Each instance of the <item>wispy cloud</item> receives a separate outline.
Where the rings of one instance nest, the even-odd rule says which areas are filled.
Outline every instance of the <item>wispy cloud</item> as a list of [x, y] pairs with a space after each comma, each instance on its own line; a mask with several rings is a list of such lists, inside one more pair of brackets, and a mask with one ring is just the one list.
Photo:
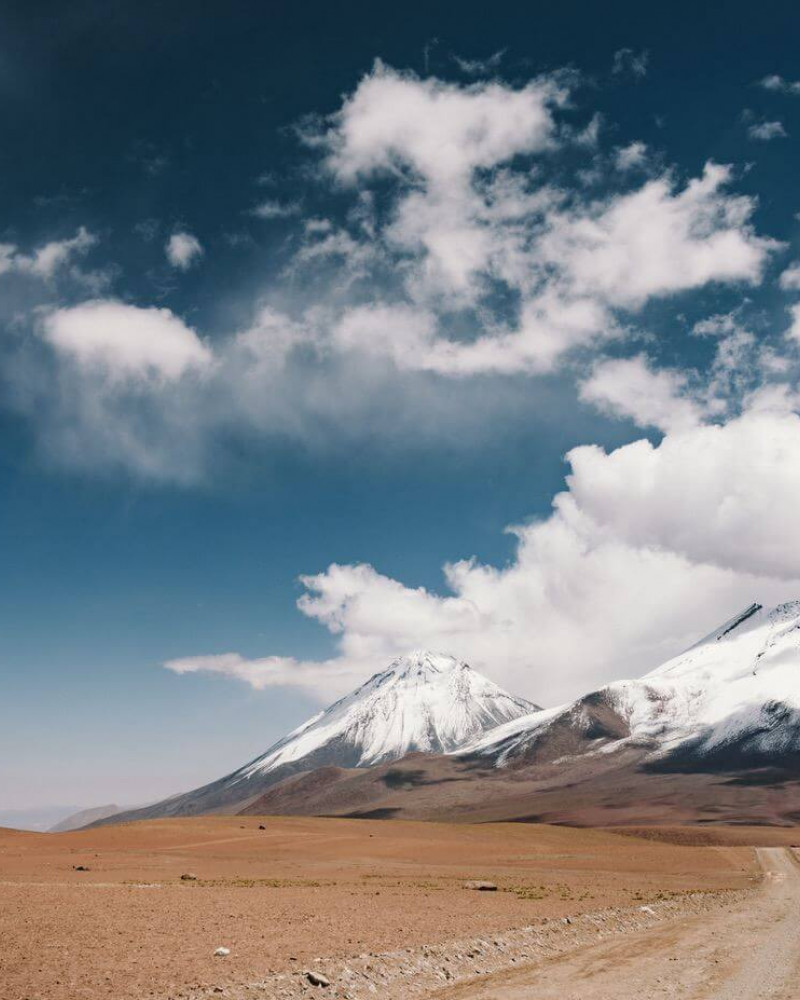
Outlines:
[[649, 63], [649, 54], [647, 50], [636, 51], [630, 48], [621, 48], [614, 53], [612, 65], [612, 73], [616, 75], [629, 74], [636, 78], [643, 78], [647, 74]]
[[748, 136], [751, 140], [766, 142], [776, 139], [788, 137], [788, 133], [781, 122], [776, 120], [770, 121], [766, 120], [749, 125], [747, 130]]
[[490, 75], [499, 68], [506, 52], [506, 48], [497, 51], [488, 57], [482, 59], [476, 58], [472, 59], [464, 58], [454, 54], [452, 58], [460, 70], [467, 75], [472, 76], [486, 76]]
[[255, 217], [264, 220], [284, 219], [299, 215], [301, 210], [300, 204], [296, 202], [283, 202], [273, 199], [266, 199], [255, 206], [250, 210], [250, 214]]

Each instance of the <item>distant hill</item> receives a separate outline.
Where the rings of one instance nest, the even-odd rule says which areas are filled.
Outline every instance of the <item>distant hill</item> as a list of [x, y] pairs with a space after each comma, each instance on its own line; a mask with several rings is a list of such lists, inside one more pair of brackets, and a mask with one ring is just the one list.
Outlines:
[[114, 804], [80, 810], [68, 816], [48, 829], [48, 832], [54, 833], [75, 830], [99, 821], [109, 818], [121, 812], [121, 807]]
[[17, 829], [43, 832], [48, 830], [51, 826], [70, 814], [75, 812], [80, 806], [74, 805], [55, 805], [34, 807], [27, 809], [0, 809], [0, 827], [11, 829]]

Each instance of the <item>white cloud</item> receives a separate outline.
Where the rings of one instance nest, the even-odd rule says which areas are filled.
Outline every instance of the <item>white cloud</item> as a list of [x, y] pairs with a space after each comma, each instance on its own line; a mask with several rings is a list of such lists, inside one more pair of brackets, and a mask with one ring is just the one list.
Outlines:
[[271, 656], [250, 661], [235, 653], [218, 654], [219, 655], [180, 658], [164, 662], [164, 666], [176, 674], [205, 673], [217, 674], [245, 682], [257, 690], [290, 686], [345, 693], [357, 685], [363, 677], [363, 673], [349, 664], [336, 660], [318, 662], [298, 660], [292, 657]]
[[[290, 437], [305, 444], [380, 428], [382, 433], [434, 436], [432, 421], [402, 411], [402, 401], [420, 400], [452, 439], [454, 423], [473, 419], [467, 398], [486, 400], [484, 413], [504, 410], [506, 395], [524, 391], [521, 380], [501, 388], [500, 377], [565, 372], [592, 362], [603, 345], [637, 338], [642, 309], [654, 300], [703, 288], [712, 283], [755, 285], [776, 243], [757, 234], [751, 222], [756, 200], [731, 193], [732, 169], [709, 163], [701, 176], [682, 183], [669, 171], [633, 186], [613, 168], [612, 160], [583, 145], [587, 134], [600, 141], [594, 126], [561, 121], [575, 75], [552, 73], [516, 87], [496, 81], [461, 86], [376, 65], [314, 136], [308, 134], [326, 168], [308, 175], [354, 197], [335, 217], [298, 219], [297, 240], [285, 242], [289, 259], [276, 282], [260, 289], [249, 330], [220, 331], [214, 338], [214, 354], [195, 332], [170, 312], [101, 301], [49, 312], [42, 329], [56, 351], [47, 361], [38, 392], [24, 405], [55, 442], [60, 419], [76, 444], [64, 454], [106, 456], [152, 474], [142, 449], [156, 441], [158, 475], [169, 475], [168, 447], [200, 458], [204, 442], [235, 434]], [[674, 374], [651, 371], [634, 362], [596, 370], [588, 391], [601, 407], [656, 426], [675, 428], [692, 410]], [[76, 238], [24, 259], [14, 246], [0, 250], [0, 270], [34, 268], [47, 275], [86, 250], [93, 238], [82, 229]], [[203, 252], [195, 236], [175, 232], [167, 248], [176, 267], [189, 268]], [[570, 146], [569, 161], [589, 157], [600, 173], [591, 196], [556, 154]], [[300, 212], [301, 201], [266, 201], [261, 214], [268, 218]], [[70, 399], [85, 390], [87, 377], [100, 401], [95, 414]], [[631, 166], [645, 153], [640, 143], [616, 151], [620, 166]], [[50, 378], [63, 389], [43, 418], [39, 402], [48, 396]], [[729, 409], [694, 400], [717, 417]], [[92, 448], [92, 434], [107, 442], [101, 450]], [[480, 376], [481, 386], [458, 388]], [[390, 419], [386, 388], [392, 386]], [[714, 375], [722, 385], [721, 361]]]
[[552, 108], [563, 101], [566, 92], [551, 79], [543, 78], [516, 90], [499, 83], [478, 84], [465, 88], [431, 78], [424, 80], [392, 70], [379, 62], [371, 74], [364, 78], [336, 116], [334, 130], [326, 137], [330, 148], [329, 165], [337, 177], [346, 183], [379, 172], [394, 172], [408, 168], [431, 188], [445, 194], [451, 185], [465, 186], [478, 168], [491, 168], [519, 154], [541, 152], [552, 143], [554, 128]]
[[281, 202], [275, 199], [266, 199], [251, 209], [250, 214], [260, 219], [269, 221], [274, 219], [287, 218], [297, 215], [300, 211], [300, 205], [296, 202]]
[[[412, 272], [412, 304], [356, 307], [345, 314], [335, 333], [338, 344], [375, 354], [385, 354], [400, 368], [431, 371], [450, 376], [502, 373], [552, 371], [571, 350], [621, 336], [614, 309], [639, 310], [648, 300], [701, 287], [711, 282], [757, 284], [774, 242], [755, 235], [749, 221], [755, 205], [752, 199], [729, 195], [723, 188], [730, 180], [730, 168], [708, 163], [702, 176], [677, 190], [668, 177], [654, 179], [632, 192], [565, 209], [550, 188], [533, 195], [504, 175], [496, 178], [490, 201], [465, 213], [457, 199], [434, 200], [415, 191], [404, 197], [387, 237], [405, 247], [424, 246], [422, 261]], [[449, 289], [462, 304], [480, 295], [480, 275], [495, 274], [522, 294], [517, 321], [483, 319], [474, 339], [447, 337], [437, 297], [419, 292]]]
[[503, 569], [468, 560], [444, 567], [450, 595], [405, 586], [366, 565], [333, 565], [321, 574], [301, 578], [306, 590], [298, 606], [337, 637], [339, 655], [321, 663], [304, 663], [295, 674], [286, 658], [249, 661], [230, 653], [221, 659], [188, 658], [181, 669], [216, 670], [260, 686], [273, 682], [302, 685], [325, 701], [412, 647], [449, 650], [518, 692], [550, 705], [605, 681], [638, 674], [675, 653], [750, 601], [777, 602], [800, 593], [800, 534], [796, 513], [800, 506], [800, 417], [767, 409], [718, 426], [695, 427], [667, 435], [657, 447], [644, 439], [608, 453], [594, 446], [575, 448], [567, 457], [572, 467], [567, 490], [555, 498], [552, 516], [513, 530], [519, 542], [514, 560]]
[[760, 82], [760, 86], [766, 90], [794, 95], [800, 95], [800, 81], [790, 81], [777, 74], [771, 74], [763, 78]]
[[183, 230], [172, 234], [167, 242], [165, 250], [169, 263], [178, 270], [186, 271], [200, 260], [204, 253], [204, 250], [198, 239], [193, 235]]
[[74, 362], [82, 369], [101, 373], [112, 382], [130, 379], [176, 380], [190, 370], [201, 371], [211, 366], [212, 354], [196, 334], [168, 309], [140, 308], [112, 300], [94, 300], [70, 308], [58, 309], [45, 316], [42, 326], [43, 336], [60, 355]]
[[208, 440], [230, 413], [230, 406], [221, 407], [219, 385], [215, 381], [221, 363], [191, 328], [168, 309], [140, 308], [113, 300], [94, 300], [72, 307], [42, 312], [36, 328], [39, 337], [26, 339], [21, 350], [8, 361], [6, 383], [18, 409], [36, 416], [36, 446], [49, 464], [97, 473], [131, 476], [146, 481], [188, 483], [197, 481], [207, 467]]
[[791, 323], [785, 335], [792, 341], [800, 343], [800, 304], [796, 304], [790, 307], [789, 311], [791, 318]]
[[800, 261], [795, 261], [786, 268], [780, 276], [779, 283], [781, 288], [788, 291], [800, 291]]
[[547, 293], [524, 304], [517, 327], [491, 330], [472, 341], [454, 341], [438, 335], [436, 316], [429, 311], [403, 306], [362, 307], [347, 312], [334, 332], [337, 348], [388, 357], [398, 368], [409, 371], [426, 371], [452, 377], [467, 377], [484, 374], [544, 373], [552, 370], [564, 352], [595, 337], [615, 335], [614, 322], [604, 309], [590, 299], [564, 300]]
[[644, 355], [597, 362], [590, 375], [580, 384], [580, 398], [608, 415], [630, 418], [640, 427], [654, 427], [665, 432], [676, 432], [698, 427], [702, 424], [731, 417], [756, 407], [769, 408], [767, 400], [784, 399], [782, 410], [789, 411], [788, 400], [794, 397], [792, 381], [796, 376], [797, 364], [791, 353], [759, 338], [744, 326], [735, 312], [711, 316], [696, 323], [691, 331], [694, 336], [715, 339], [713, 356], [699, 368], [674, 369], [653, 367]]
[[688, 377], [684, 372], [664, 369], [654, 372], [643, 355], [630, 358], [604, 361], [597, 364], [591, 375], [581, 386], [580, 394], [582, 399], [613, 415], [631, 417], [639, 427], [654, 427], [664, 431], [679, 430], [697, 426], [702, 420], [702, 409], [687, 392]]
[[646, 144], [640, 141], [634, 141], [627, 145], [618, 149], [615, 155], [614, 161], [617, 168], [622, 171], [627, 171], [642, 168], [647, 163], [647, 148]]
[[576, 449], [570, 455], [573, 471], [569, 481], [571, 499], [580, 511], [615, 537], [638, 547], [656, 547], [678, 553], [693, 562], [714, 565], [722, 569], [793, 580], [800, 576], [800, 559], [795, 545], [800, 539], [796, 514], [800, 500], [800, 418], [796, 414], [766, 413], [746, 414], [724, 425], [709, 425], [667, 435], [657, 447], [646, 441], [635, 442], [608, 454], [593, 445]]
[[637, 190], [583, 210], [554, 216], [538, 250], [545, 261], [562, 269], [565, 279], [576, 291], [595, 295], [612, 305], [636, 309], [649, 299], [697, 288], [711, 282], [759, 282], [768, 253], [777, 244], [755, 235], [748, 222], [756, 204], [750, 198], [725, 194], [724, 189], [731, 179], [730, 167], [708, 163], [701, 177], [693, 179], [681, 190], [676, 191], [668, 178], [653, 179]]
[[[29, 275], [44, 280], [50, 280], [61, 270], [70, 266], [75, 258], [83, 256], [98, 242], [96, 237], [81, 226], [75, 236], [67, 239], [48, 242], [29, 255], [23, 254], [14, 244], [0, 244], [0, 275], [12, 272]], [[74, 276], [79, 277], [81, 273], [73, 271]]]
[[751, 124], [747, 130], [748, 136], [751, 140], [768, 142], [775, 139], [789, 137], [781, 121], [773, 120], [771, 121], [764, 121]]
[[558, 147], [559, 141], [553, 113], [567, 99], [566, 85], [554, 77], [541, 77], [518, 89], [497, 82], [460, 86], [396, 72], [379, 63], [344, 103], [323, 139], [330, 171], [344, 185], [391, 178], [395, 186], [394, 212], [380, 234], [405, 273], [407, 291], [413, 300], [436, 298], [445, 303], [471, 305], [480, 300], [490, 274], [513, 249], [510, 229], [523, 218], [510, 218], [524, 204], [524, 213], [532, 218], [542, 215], [544, 190], [534, 198], [519, 182], [510, 187], [500, 168], [516, 157], [538, 155]]

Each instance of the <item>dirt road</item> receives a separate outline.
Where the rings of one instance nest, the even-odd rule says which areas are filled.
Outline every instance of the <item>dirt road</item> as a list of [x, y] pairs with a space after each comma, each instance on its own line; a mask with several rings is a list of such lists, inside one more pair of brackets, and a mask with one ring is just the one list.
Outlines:
[[797, 1000], [800, 995], [800, 866], [790, 850], [783, 848], [760, 848], [757, 853], [765, 874], [763, 888], [752, 898], [728, 911], [710, 914], [600, 944], [566, 956], [436, 993], [437, 1000], [638, 1000], [665, 997], [687, 1000]]

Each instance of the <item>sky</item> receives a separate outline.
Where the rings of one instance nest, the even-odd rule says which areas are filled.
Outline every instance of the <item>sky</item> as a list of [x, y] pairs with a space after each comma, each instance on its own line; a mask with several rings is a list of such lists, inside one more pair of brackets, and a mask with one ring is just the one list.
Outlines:
[[767, 604], [800, 597], [800, 195], [796, 184], [800, 121], [799, 14], [791, 4], [728, 5], [725, 16], [687, 4], [492, 4], [193, 4], [77, 3], [8, 4], [0, 13], [0, 584], [0, 810], [141, 803], [195, 786], [243, 764], [305, 718], [414, 647], [454, 653], [515, 693], [552, 706], [611, 680], [643, 674], [754, 600]]

